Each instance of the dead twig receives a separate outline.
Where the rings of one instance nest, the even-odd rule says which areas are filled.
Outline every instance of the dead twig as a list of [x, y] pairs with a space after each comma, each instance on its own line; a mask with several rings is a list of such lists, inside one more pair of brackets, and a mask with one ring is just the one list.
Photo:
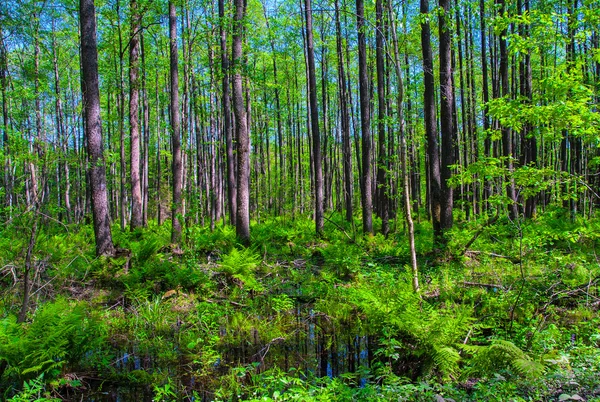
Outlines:
[[494, 224], [499, 218], [499, 209], [498, 209], [495, 216], [490, 218], [486, 223], [482, 225], [479, 229], [466, 244], [458, 255], [463, 255], [467, 252], [469, 248], [483, 232], [486, 228]]
[[504, 286], [499, 284], [491, 284], [474, 282], [464, 281], [463, 284], [465, 286], [481, 287], [493, 289], [499, 289], [504, 290]]
[[342, 227], [327, 217], [325, 215], [324, 217], [328, 222], [332, 224], [339, 230], [348, 238], [351, 243], [354, 243], [354, 241]]
[[507, 256], [491, 252], [487, 252], [474, 250], [468, 250], [463, 253], [463, 254], [468, 257], [472, 257], [480, 255], [486, 255], [490, 257], [499, 258], [508, 260], [514, 264], [519, 264], [521, 263], [521, 259], [517, 257]]

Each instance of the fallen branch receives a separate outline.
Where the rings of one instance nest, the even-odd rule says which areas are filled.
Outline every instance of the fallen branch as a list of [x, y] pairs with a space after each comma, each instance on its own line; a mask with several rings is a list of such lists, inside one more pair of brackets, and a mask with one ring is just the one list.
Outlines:
[[491, 252], [487, 252], [472, 250], [468, 250], [464, 252], [464, 255], [468, 257], [480, 255], [486, 255], [491, 257], [498, 258], [506, 259], [513, 263], [514, 264], [519, 264], [521, 263], [521, 259], [517, 257], [507, 256]]
[[483, 232], [486, 228], [494, 224], [499, 218], [499, 209], [498, 209], [495, 216], [490, 218], [486, 223], [482, 225], [479, 229], [466, 244], [463, 248], [461, 253], [458, 253], [458, 255], [463, 255], [467, 252], [469, 248]]
[[344, 234], [345, 234], [348, 239], [349, 239], [351, 243], [354, 243], [354, 241], [342, 227], [330, 219], [328, 217], [324, 216], [325, 219], [332, 224]]
[[499, 284], [493, 284], [481, 283], [465, 281], [464, 280], [463, 285], [468, 286], [472, 286], [488, 288], [493, 289], [500, 289], [504, 290], [504, 286]]

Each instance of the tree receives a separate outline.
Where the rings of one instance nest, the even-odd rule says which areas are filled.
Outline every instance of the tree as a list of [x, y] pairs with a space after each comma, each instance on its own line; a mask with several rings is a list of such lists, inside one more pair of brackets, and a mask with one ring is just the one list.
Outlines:
[[450, 22], [447, 20], [451, 17], [450, 6], [451, 0], [439, 0], [440, 13], [439, 18], [440, 80], [440, 120], [442, 144], [441, 177], [441, 205], [440, 223], [442, 231], [450, 229], [453, 224], [453, 190], [448, 181], [452, 174], [451, 167], [454, 163], [455, 159], [454, 150], [455, 146], [454, 141], [456, 128], [453, 117], [453, 112], [455, 109], [455, 104], [453, 88], [452, 47], [452, 35]]
[[317, 97], [314, 52], [312, 21], [312, 9], [311, 0], [305, 0], [306, 35], [308, 80], [311, 131], [312, 137], [312, 161], [314, 168], [315, 223], [316, 234], [322, 234], [324, 224], [323, 187], [323, 177], [321, 159], [321, 151]]
[[420, 11], [422, 16], [421, 29], [421, 44], [423, 64], [424, 84], [423, 98], [424, 112], [424, 120], [427, 144], [427, 156], [426, 161], [428, 192], [428, 201], [434, 233], [434, 239], [436, 242], [441, 240], [442, 236], [441, 225], [441, 184], [439, 151], [435, 97], [434, 81], [433, 60], [431, 45], [431, 33], [429, 19], [429, 4], [428, 0], [420, 0]]
[[387, 236], [389, 229], [388, 189], [387, 182], [387, 170], [388, 170], [386, 146], [386, 124], [385, 120], [387, 115], [386, 105], [387, 105], [385, 89], [386, 89], [385, 76], [385, 63], [384, 46], [385, 36], [383, 22], [383, 0], [376, 0], [376, 57], [377, 79], [378, 111], [378, 119], [377, 123], [378, 135], [378, 143], [379, 147], [378, 152], [377, 177], [377, 198], [379, 206], [378, 210], [382, 220], [382, 235]]
[[[511, 174], [514, 170], [512, 158], [513, 158], [512, 132], [511, 128], [503, 124], [501, 129], [502, 133], [502, 138], [503, 154], [506, 159], [506, 167], [509, 175], [506, 179], [506, 186], [507, 196], [510, 200], [509, 211], [509, 215], [512, 220], [516, 219], [518, 215], [515, 185]], [[506, 97], [510, 97], [509, 68], [509, 58], [506, 38], [509, 30], [505, 27], [500, 33], [499, 41], [500, 57], [499, 69], [500, 73], [500, 82], [501, 96]], [[498, 0], [499, 12], [502, 17], [505, 13], [505, 0]]]
[[372, 180], [371, 159], [371, 152], [372, 142], [370, 128], [370, 107], [369, 80], [367, 68], [366, 39], [365, 31], [366, 32], [364, 12], [364, 0], [356, 0], [358, 38], [359, 90], [361, 125], [362, 147], [362, 190], [361, 199], [363, 208], [362, 213], [363, 229], [364, 233], [373, 233], [372, 218]]
[[88, 171], [91, 190], [91, 197], [94, 229], [96, 244], [96, 255], [101, 256], [107, 256], [114, 255], [115, 251], [111, 235], [106, 184], [105, 162], [103, 152], [102, 129], [100, 114], [100, 99], [99, 92], [95, 9], [93, 0], [80, 0], [81, 61], [82, 77], [82, 92], [84, 108], [85, 130], [89, 160]]
[[181, 241], [182, 231], [182, 223], [179, 216], [183, 213], [182, 202], [182, 194], [183, 170], [180, 131], [179, 96], [178, 62], [177, 31], [177, 18], [175, 4], [171, 1], [169, 3], [169, 27], [170, 49], [170, 72], [171, 94], [171, 103], [170, 107], [172, 132], [171, 134], [173, 155], [172, 166], [173, 183], [172, 192], [172, 223], [171, 242], [176, 245]]
[[244, 0], [234, 0], [233, 34], [232, 41], [233, 84], [233, 103], [237, 144], [237, 201], [236, 224], [236, 233], [238, 238], [242, 243], [247, 244], [250, 242], [250, 218], [249, 214], [250, 190], [250, 142], [248, 128], [247, 115], [244, 100], [242, 70], [243, 60], [244, 56], [242, 42], [243, 26], [246, 10], [245, 4]]
[[140, 137], [139, 114], [139, 93], [140, 89], [139, 70], [139, 57], [140, 49], [139, 32], [141, 27], [137, 0], [130, 0], [131, 24], [131, 36], [129, 44], [129, 79], [130, 87], [129, 110], [130, 134], [130, 168], [131, 182], [132, 204], [130, 229], [132, 230], [143, 225], [142, 212], [142, 199], [140, 165]]
[[394, 68], [397, 80], [397, 96], [396, 101], [397, 117], [399, 125], [401, 173], [403, 184], [403, 188], [404, 214], [408, 230], [413, 292], [418, 293], [420, 289], [418, 277], [418, 269], [416, 253], [414, 223], [412, 218], [409, 183], [409, 177], [407, 159], [407, 147], [404, 116], [403, 117], [404, 86], [400, 64], [400, 60], [396, 30], [394, 13], [390, 1], [388, 8], [391, 26], [394, 62]]
[[219, 27], [220, 31], [221, 64], [222, 78], [222, 97], [223, 119], [223, 129], [225, 141], [226, 153], [227, 196], [230, 224], [235, 225], [236, 221], [237, 205], [236, 207], [237, 197], [236, 176], [234, 150], [232, 138], [231, 121], [231, 103], [229, 77], [229, 58], [227, 48], [227, 33], [225, 25], [225, 11], [224, 0], [218, 0], [218, 6], [220, 23]]
[[346, 221], [353, 222], [353, 192], [352, 153], [350, 141], [350, 117], [348, 107], [348, 97], [346, 79], [346, 74], [344, 70], [344, 61], [342, 45], [342, 36], [341, 25], [339, 15], [339, 7], [338, 0], [335, 0], [336, 43], [336, 47], [338, 67], [338, 78], [339, 82], [338, 86], [340, 111], [342, 143], [343, 174], [344, 190], [344, 197], [346, 212]]

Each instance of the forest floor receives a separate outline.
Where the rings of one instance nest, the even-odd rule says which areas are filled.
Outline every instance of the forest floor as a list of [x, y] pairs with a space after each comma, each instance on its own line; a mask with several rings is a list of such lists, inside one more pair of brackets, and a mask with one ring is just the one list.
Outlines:
[[[41, 222], [32, 251], [28, 314], [24, 323], [17, 322], [23, 296], [23, 278], [33, 216], [18, 216], [0, 230], [0, 398], [15, 401], [80, 400], [109, 401], [166, 400], [349, 401], [558, 401], [575, 400], [600, 401], [600, 296], [599, 292], [600, 260], [596, 251], [600, 243], [600, 219], [590, 218], [570, 220], [562, 209], [550, 210], [530, 221], [512, 222], [502, 218], [488, 226], [486, 217], [457, 224], [449, 234], [447, 251], [433, 250], [431, 226], [426, 222], [415, 225], [421, 290], [417, 295], [412, 291], [407, 238], [401, 225], [389, 236], [363, 236], [338, 215], [330, 216], [322, 239], [314, 236], [314, 223], [307, 219], [279, 218], [252, 224], [252, 246], [246, 249], [236, 243], [234, 228], [219, 226], [214, 231], [198, 226], [187, 227], [184, 244], [175, 250], [169, 243], [170, 226], [151, 223], [148, 228], [132, 232], [112, 228], [116, 245], [127, 252], [116, 258], [95, 258], [92, 227]], [[468, 250], [464, 249], [476, 233], [480, 233]]]

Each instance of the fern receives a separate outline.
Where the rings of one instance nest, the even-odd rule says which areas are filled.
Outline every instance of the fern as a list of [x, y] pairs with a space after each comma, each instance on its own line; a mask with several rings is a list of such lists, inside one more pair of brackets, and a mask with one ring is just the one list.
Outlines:
[[362, 278], [357, 285], [349, 290], [346, 299], [348, 303], [352, 303], [368, 318], [370, 330], [380, 333], [386, 333], [398, 340], [402, 346], [402, 352], [398, 355], [411, 361], [418, 360], [422, 369], [421, 376], [436, 374], [445, 379], [457, 376], [460, 372], [461, 357], [455, 345], [460, 342], [468, 330], [472, 320], [468, 310], [450, 306], [442, 309], [423, 300], [413, 292], [410, 284], [385, 273], [381, 273], [374, 278]]
[[263, 289], [261, 284], [257, 280], [255, 275], [258, 268], [259, 267], [260, 257], [250, 249], [243, 249], [241, 251], [233, 247], [231, 251], [223, 256], [220, 264], [217, 270], [223, 273], [229, 277], [237, 280], [250, 290], [259, 291]]
[[8, 368], [0, 381], [0, 385], [12, 377], [23, 379], [46, 373], [48, 378], [54, 377], [59, 374], [63, 367], [68, 364], [76, 364], [82, 360], [85, 353], [93, 349], [97, 342], [103, 342], [94, 320], [87, 316], [83, 305], [79, 304], [72, 305], [62, 298], [53, 303], [49, 303], [40, 308], [35, 315], [32, 322], [27, 324], [18, 324], [13, 316], [0, 321], [0, 361], [6, 361]]
[[485, 376], [490, 375], [504, 369], [511, 369], [520, 376], [530, 378], [538, 378], [543, 374], [544, 368], [543, 364], [533, 360], [524, 352], [510, 341], [504, 340], [495, 340], [489, 345], [482, 346], [468, 345], [461, 345], [461, 349], [472, 356], [471, 362], [472, 366], [467, 372], [470, 375], [480, 375]]

